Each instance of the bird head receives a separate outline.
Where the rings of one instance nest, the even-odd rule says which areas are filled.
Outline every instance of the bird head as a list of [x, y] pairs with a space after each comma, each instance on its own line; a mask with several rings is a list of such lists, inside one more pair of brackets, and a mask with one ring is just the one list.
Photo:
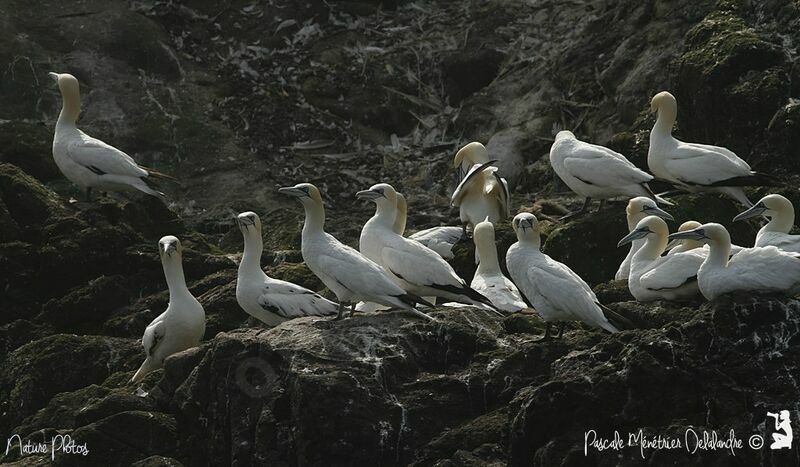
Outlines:
[[751, 207], [750, 208], [734, 217], [733, 221], [739, 221], [755, 217], [761, 215], [770, 216], [774, 216], [776, 213], [788, 211], [793, 213], [794, 211], [791, 201], [779, 194], [771, 194], [764, 197]]
[[180, 259], [182, 252], [182, 247], [180, 241], [174, 236], [165, 236], [160, 239], [158, 244], [159, 246], [159, 253], [163, 260], [167, 258], [176, 258]]
[[539, 231], [538, 220], [532, 213], [520, 213], [515, 216], [512, 222], [512, 226], [520, 241], [531, 239], [538, 237]]
[[[690, 220], [681, 224], [679, 228], [678, 227], [678, 232], [684, 232], [695, 229], [701, 226], [701, 225], [698, 221]], [[666, 250], [670, 250], [676, 247], [681, 244], [684, 240], [679, 239], [677, 240], [673, 240], [667, 245]], [[701, 246], [702, 242], [698, 245], [694, 245], [694, 247]], [[694, 242], [694, 240], [686, 240], [689, 241]]]
[[664, 107], [677, 108], [677, 105], [675, 97], [667, 91], [662, 91], [653, 96], [651, 100], [651, 112], [655, 112], [659, 110]]
[[242, 232], [243, 233], [248, 233], [252, 228], [254, 232], [259, 233], [261, 232], [261, 222], [259, 216], [253, 212], [248, 212], [241, 213], [237, 217], [237, 224]]
[[696, 240], [704, 244], [711, 243], [721, 243], [726, 241], [730, 245], [730, 237], [728, 232], [722, 225], [715, 223], [706, 223], [694, 229], [681, 232], [680, 231], [669, 235], [669, 240], [682, 239]]
[[635, 219], [637, 223], [643, 218], [650, 215], [654, 215], [665, 219], [674, 221], [673, 216], [658, 207], [655, 201], [647, 197], [635, 197], [630, 200], [626, 208], [626, 214], [629, 219]]
[[322, 204], [322, 199], [319, 190], [313, 184], [307, 183], [300, 183], [290, 187], [285, 187], [279, 188], [278, 192], [285, 195], [297, 198], [305, 205], [308, 203], [315, 204]]
[[482, 143], [478, 142], [471, 142], [459, 149], [454, 158], [453, 167], [456, 168], [461, 166], [462, 162], [467, 161], [472, 165], [485, 163], [489, 160], [488, 151]]
[[648, 216], [641, 220], [632, 231], [618, 242], [618, 248], [635, 240], [644, 238], [652, 234], [662, 235], [662, 237], [666, 237], [668, 233], [668, 228], [664, 220], [657, 216], [654, 215]]
[[380, 205], [385, 204], [395, 209], [397, 205], [397, 193], [391, 185], [384, 183], [380, 183], [370, 187], [370, 189], [357, 192], [356, 197], [359, 199], [370, 200]]

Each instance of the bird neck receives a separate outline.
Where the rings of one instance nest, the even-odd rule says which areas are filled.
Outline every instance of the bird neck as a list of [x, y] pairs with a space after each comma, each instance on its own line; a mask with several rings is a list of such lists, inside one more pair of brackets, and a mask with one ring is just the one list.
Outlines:
[[325, 214], [324, 208], [321, 203], [313, 202], [303, 202], [305, 213], [305, 220], [303, 230], [303, 234], [317, 233], [324, 232]]
[[658, 114], [654, 129], [657, 133], [666, 134], [672, 134], [672, 129], [676, 121], [677, 115], [677, 105], [672, 102], [664, 102], [658, 109]]
[[254, 231], [253, 232], [247, 231], [244, 235], [244, 250], [239, 269], [245, 271], [261, 270], [261, 266], [260, 262], [263, 249], [263, 241], [260, 232]]
[[80, 98], [79, 94], [69, 91], [65, 92], [62, 92], [62, 108], [59, 115], [57, 126], [74, 126], [80, 113]]
[[500, 270], [496, 246], [492, 243], [476, 242], [476, 247], [479, 258], [479, 263], [477, 269], [478, 272], [499, 272]]
[[534, 248], [538, 251], [542, 250], [541, 249], [541, 239], [540, 235], [537, 231], [536, 233], [531, 233], [524, 236], [518, 241], [523, 245], [530, 248]]
[[407, 211], [404, 209], [399, 209], [396, 214], [392, 228], [394, 232], [401, 236], [403, 236], [406, 227], [407, 219]]
[[663, 253], [666, 248], [668, 241], [665, 236], [654, 234], [650, 234], [644, 239], [644, 243], [640, 249], [635, 253], [634, 258], [637, 260], [644, 260], [653, 261], [659, 257]]
[[727, 267], [730, 256], [731, 245], [730, 241], [714, 242], [709, 243], [709, 253], [706, 262], [707, 264], [723, 268]]
[[375, 215], [373, 217], [376, 223], [383, 226], [392, 229], [394, 232], [394, 227], [396, 219], [398, 213], [396, 209], [389, 205], [389, 203], [377, 203]]
[[771, 216], [769, 221], [761, 230], [764, 232], [774, 232], [789, 233], [794, 224], [795, 217], [794, 210], [791, 208], [782, 207], [777, 210], [775, 215]]
[[182, 263], [180, 257], [176, 258], [169, 257], [162, 260], [163, 268], [170, 295], [170, 301], [177, 297], [182, 296], [191, 295], [186, 285]]

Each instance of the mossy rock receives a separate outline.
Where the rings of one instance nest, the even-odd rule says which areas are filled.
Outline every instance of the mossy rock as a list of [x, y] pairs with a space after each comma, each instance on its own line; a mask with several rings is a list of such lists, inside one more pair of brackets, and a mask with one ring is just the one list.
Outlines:
[[52, 130], [40, 124], [36, 124], [20, 121], [9, 121], [0, 123], [0, 162], [5, 162], [13, 164], [42, 182], [46, 182], [63, 177], [54, 162], [51, 150], [53, 134]]
[[286, 262], [281, 264], [268, 268], [267, 273], [272, 277], [294, 283], [314, 291], [322, 290], [325, 286], [315, 274], [303, 263], [290, 263]]
[[627, 280], [614, 280], [596, 285], [593, 289], [599, 301], [603, 304], [615, 303], [620, 302], [635, 300], [631, 294], [629, 289]]
[[33, 231], [40, 230], [45, 223], [55, 216], [62, 216], [66, 214], [66, 210], [55, 193], [45, 187], [38, 181], [14, 165], [6, 163], [0, 163], [0, 197], [9, 215], [18, 227], [27, 231]]

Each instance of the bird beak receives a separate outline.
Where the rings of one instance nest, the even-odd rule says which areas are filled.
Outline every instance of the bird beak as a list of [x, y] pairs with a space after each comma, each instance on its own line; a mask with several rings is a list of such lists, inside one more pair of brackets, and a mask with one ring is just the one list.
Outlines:
[[671, 250], [680, 245], [681, 240], [677, 239], [670, 241], [667, 245], [665, 249], [665, 251], [667, 251]]
[[48, 75], [56, 82], [58, 82], [59, 76], [59, 74], [54, 72], [49, 72]]
[[640, 229], [636, 229], [632, 231], [618, 242], [618, 248], [633, 241], [639, 239], [646, 237], [646, 236], [652, 232], [649, 229], [644, 228]]
[[703, 230], [701, 229], [696, 229], [688, 231], [682, 232], [677, 232], [669, 235], [668, 240], [678, 240], [685, 239], [698, 240], [707, 239]]
[[646, 207], [643, 211], [650, 215], [654, 215], [667, 220], [674, 221], [673, 216], [661, 209], [657, 207]]
[[299, 188], [293, 187], [283, 187], [278, 189], [279, 193], [290, 196], [299, 198], [304, 197], [309, 195], [305, 191]]
[[170, 257], [173, 252], [177, 251], [177, 247], [176, 244], [172, 243], [167, 243], [163, 245], [164, 251], [162, 252]]
[[757, 203], [757, 204], [753, 206], [745, 211], [739, 214], [733, 218], [733, 222], [747, 219], [761, 215], [769, 209], [761, 203]]
[[363, 190], [356, 193], [356, 197], [359, 199], [368, 200], [374, 200], [383, 197], [385, 197], [383, 193], [373, 190]]

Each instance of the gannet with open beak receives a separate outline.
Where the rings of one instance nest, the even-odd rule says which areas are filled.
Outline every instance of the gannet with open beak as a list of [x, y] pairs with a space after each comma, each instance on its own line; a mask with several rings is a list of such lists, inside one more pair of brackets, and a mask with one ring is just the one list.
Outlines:
[[408, 293], [392, 281], [383, 268], [354, 249], [342, 243], [324, 231], [325, 214], [320, 192], [313, 184], [301, 183], [291, 187], [279, 188], [279, 193], [298, 198], [305, 210], [305, 220], [302, 232], [301, 252], [306, 265], [336, 295], [339, 302], [338, 319], [344, 318], [344, 306], [350, 305], [352, 314], [355, 301], [373, 302], [394, 308], [406, 310], [415, 315], [429, 320], [433, 318], [415, 309], [416, 303], [432, 306], [421, 298]]
[[359, 191], [356, 196], [360, 199], [371, 200], [376, 204], [376, 213], [363, 227], [360, 238], [359, 249], [364, 255], [382, 266], [395, 283], [411, 294], [426, 297], [433, 296], [456, 302], [494, 308], [489, 299], [471, 288], [466, 283], [440, 255], [416, 241], [405, 238], [395, 232], [393, 228], [397, 213], [397, 194], [391, 185], [380, 183], [367, 190]]
[[[419, 242], [437, 253], [443, 258], [447, 260], [453, 259], [454, 255], [452, 250], [455, 245], [464, 238], [462, 227], [450, 226], [439, 226], [426, 229], [413, 233], [408, 238]], [[397, 212], [393, 228], [393, 231], [400, 235], [404, 235], [407, 219], [407, 202], [404, 196], [398, 192], [397, 195]]]
[[645, 243], [633, 255], [628, 285], [631, 293], [637, 301], [670, 300], [681, 300], [691, 298], [699, 294], [697, 278], [698, 271], [706, 256], [701, 249], [665, 256], [661, 256], [667, 245], [669, 232], [666, 222], [658, 216], [647, 216], [639, 222], [629, 234], [619, 241], [618, 247], [639, 239], [644, 239]]
[[306, 316], [325, 316], [337, 314], [338, 305], [303, 287], [292, 283], [267, 276], [261, 268], [260, 261], [263, 249], [261, 222], [259, 216], [252, 212], [245, 212], [238, 215], [237, 223], [244, 237], [244, 252], [238, 270], [236, 293], [237, 301], [244, 311], [268, 325], [275, 326], [286, 320]]
[[[626, 208], [626, 218], [629, 232], [635, 229], [636, 226], [641, 220], [650, 215], [655, 215], [668, 220], [674, 220], [670, 214], [657, 207], [656, 202], [649, 198], [645, 197], [637, 197], [630, 200]], [[628, 253], [624, 259], [615, 275], [616, 280], [628, 279], [630, 272], [631, 261], [633, 256], [644, 243], [642, 239], [632, 240]]]
[[537, 218], [531, 213], [520, 213], [513, 219], [512, 224], [519, 240], [508, 249], [506, 256], [506, 263], [511, 278], [517, 286], [523, 297], [547, 323], [545, 338], [550, 336], [551, 321], [581, 321], [591, 326], [603, 329], [613, 333], [619, 329], [609, 321], [606, 315], [614, 313], [600, 304], [592, 288], [567, 266], [554, 260], [540, 251], [541, 241]]
[[681, 142], [672, 136], [672, 131], [677, 115], [677, 103], [675, 97], [668, 92], [662, 91], [654, 96], [651, 101], [651, 111], [658, 113], [657, 120], [650, 134], [650, 141], [648, 153], [648, 165], [652, 174], [659, 178], [669, 181], [690, 192], [716, 192], [724, 194], [748, 207], [752, 205], [740, 186], [775, 186], [779, 185], [776, 179], [769, 175], [753, 171], [748, 164], [734, 153], [726, 148], [702, 144]]
[[477, 224], [474, 229], [473, 236], [476, 249], [476, 254], [480, 259], [471, 284], [472, 288], [491, 300], [492, 304], [501, 310], [514, 313], [529, 308], [523, 300], [516, 286], [511, 280], [504, 276], [500, 268], [495, 240], [494, 226], [489, 221], [484, 221]]
[[137, 382], [150, 372], [163, 367], [164, 360], [171, 355], [193, 347], [198, 346], [205, 332], [205, 313], [202, 306], [187, 288], [182, 265], [182, 248], [179, 240], [173, 236], [164, 236], [158, 243], [159, 252], [169, 291], [169, 301], [166, 311], [154, 319], [146, 328], [143, 335], [142, 342], [147, 357], [130, 381]]
[[730, 257], [730, 235], [723, 225], [715, 223], [706, 223], [695, 229], [670, 235], [669, 239], [694, 239], [709, 245], [709, 253], [698, 271], [698, 284], [701, 292], [709, 301], [719, 296], [736, 291], [780, 292], [790, 295], [800, 292], [800, 254], [783, 251], [773, 246], [745, 248], [734, 256]]
[[607, 199], [621, 196], [632, 197], [642, 196], [667, 204], [671, 204], [655, 195], [647, 184], [654, 177], [639, 169], [621, 154], [602, 146], [579, 141], [572, 132], [564, 130], [557, 133], [549, 154], [551, 166], [562, 181], [575, 193], [586, 199], [581, 209], [564, 217], [568, 217], [586, 212], [592, 199], [601, 199], [601, 204]]
[[148, 183], [152, 178], [175, 179], [171, 177], [139, 165], [127, 154], [101, 141], [86, 134], [76, 127], [76, 121], [80, 113], [80, 99], [79, 84], [76, 78], [69, 74], [48, 73], [56, 81], [61, 92], [63, 103], [55, 129], [52, 152], [56, 164], [65, 177], [85, 191], [88, 200], [93, 188], [112, 190], [119, 190], [132, 188], [153, 196], [166, 196], [152, 187]]
[[497, 174], [498, 167], [492, 165], [497, 160], [489, 160], [485, 147], [479, 143], [471, 143], [459, 151], [454, 159], [454, 167], [460, 167], [464, 161], [484, 161], [473, 165], [457, 186], [451, 197], [451, 206], [459, 207], [463, 233], [466, 237], [467, 226], [473, 226], [482, 221], [488, 216], [491, 223], [496, 223], [508, 217], [510, 197], [507, 182]]
[[774, 246], [787, 252], [800, 252], [800, 235], [793, 235], [789, 234], [794, 224], [795, 215], [792, 203], [786, 198], [778, 194], [771, 194], [764, 197], [752, 207], [736, 216], [733, 220], [739, 221], [762, 215], [769, 217], [769, 222], [760, 229], [756, 237], [755, 247]]

